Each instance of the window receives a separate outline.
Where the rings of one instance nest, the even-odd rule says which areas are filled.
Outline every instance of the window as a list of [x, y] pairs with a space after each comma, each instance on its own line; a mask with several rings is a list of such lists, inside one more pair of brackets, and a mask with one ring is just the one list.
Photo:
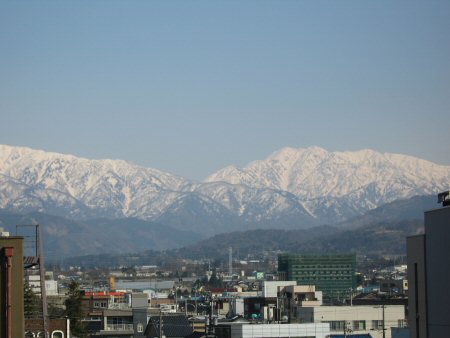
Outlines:
[[407, 322], [407, 321], [403, 319], [399, 319], [398, 322], [398, 326], [399, 328], [403, 328], [408, 327]]
[[361, 321], [353, 321], [353, 330], [356, 331], [362, 331], [366, 330], [366, 322], [363, 320], [359, 320]]
[[343, 331], [345, 326], [345, 321], [330, 321], [328, 322], [330, 325], [330, 330], [333, 331]]
[[383, 327], [383, 321], [381, 320], [372, 320], [372, 329], [377, 330], [381, 330]]
[[53, 331], [51, 337], [52, 338], [64, 338], [64, 336], [63, 332], [58, 330], [59, 331]]
[[138, 323], [137, 326], [137, 332], [142, 333], [143, 331], [143, 324], [142, 323]]

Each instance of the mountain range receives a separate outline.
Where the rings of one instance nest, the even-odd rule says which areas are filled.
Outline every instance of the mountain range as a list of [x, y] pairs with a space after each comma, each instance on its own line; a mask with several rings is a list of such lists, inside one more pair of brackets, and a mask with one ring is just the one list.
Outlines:
[[[146, 168], [121, 160], [93, 160], [27, 148], [0, 145], [0, 208], [3, 214], [22, 215], [36, 213], [55, 216], [86, 225], [82, 229], [89, 232], [100, 224], [114, 220], [122, 225], [128, 219], [149, 224], [156, 229], [166, 229], [169, 233], [184, 232], [187, 238], [203, 238], [226, 232], [256, 229], [304, 229], [323, 224], [335, 225], [343, 222], [354, 220], [383, 205], [401, 199], [407, 199], [417, 195], [433, 195], [448, 189], [450, 180], [450, 166], [444, 166], [409, 156], [364, 150], [353, 152], [330, 152], [318, 147], [302, 148], [284, 148], [270, 155], [264, 160], [255, 161], [242, 168], [230, 166], [210, 175], [204, 182], [198, 182], [150, 168]], [[181, 245], [176, 240], [166, 245]]]

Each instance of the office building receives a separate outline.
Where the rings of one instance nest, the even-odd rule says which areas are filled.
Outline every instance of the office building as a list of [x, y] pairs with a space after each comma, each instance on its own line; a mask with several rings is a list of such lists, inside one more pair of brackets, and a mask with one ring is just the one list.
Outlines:
[[350, 294], [356, 286], [356, 257], [354, 254], [340, 255], [312, 255], [290, 254], [280, 254], [278, 257], [278, 272], [281, 280], [292, 281], [296, 281], [298, 285], [315, 285], [315, 290], [323, 292], [324, 299], [350, 298]]

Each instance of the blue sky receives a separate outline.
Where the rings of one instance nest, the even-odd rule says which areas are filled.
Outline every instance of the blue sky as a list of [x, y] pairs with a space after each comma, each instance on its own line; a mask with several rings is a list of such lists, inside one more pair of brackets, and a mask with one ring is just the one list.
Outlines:
[[383, 152], [405, 153], [450, 166], [450, 1], [75, 1], [71, 2], [45, 1], [26, 2], [2, 1], [0, 8], [0, 143], [42, 149], [91, 158], [118, 158], [199, 180], [229, 164], [244, 165], [253, 159], [262, 159], [272, 152], [285, 146], [304, 147], [315, 145], [334, 151], [369, 148]]

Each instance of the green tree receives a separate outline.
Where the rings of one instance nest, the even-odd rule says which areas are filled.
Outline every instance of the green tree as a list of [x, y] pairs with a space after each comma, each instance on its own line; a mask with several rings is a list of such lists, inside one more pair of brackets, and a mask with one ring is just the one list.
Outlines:
[[217, 277], [216, 269], [214, 267], [213, 272], [208, 282], [208, 286], [214, 288], [221, 288], [223, 287], [223, 283], [222, 279]]
[[65, 310], [52, 304], [48, 304], [48, 316], [51, 318], [64, 318], [65, 316]]
[[24, 284], [24, 317], [27, 318], [34, 318], [38, 317], [40, 312], [41, 312], [40, 305], [40, 301], [39, 297], [35, 294], [26, 282]]
[[65, 302], [66, 309], [65, 314], [70, 320], [70, 327], [73, 337], [86, 337], [85, 329], [81, 320], [83, 316], [81, 305], [81, 292], [79, 286], [77, 282], [73, 280], [69, 286], [68, 293], [68, 297]]

